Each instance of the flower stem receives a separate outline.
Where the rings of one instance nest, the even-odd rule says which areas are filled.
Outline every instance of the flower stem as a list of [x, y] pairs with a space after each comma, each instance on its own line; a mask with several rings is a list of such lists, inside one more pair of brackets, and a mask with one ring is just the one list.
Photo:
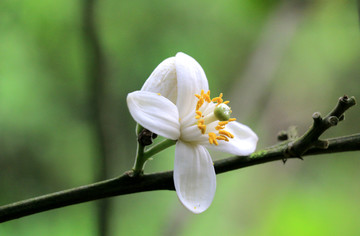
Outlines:
[[165, 139], [154, 146], [148, 149], [144, 154], [144, 155], [146, 158], [147, 159], [156, 154], [167, 148], [172, 146], [172, 145], [176, 144], [176, 140]]
[[147, 159], [144, 155], [144, 152], [145, 146], [141, 145], [138, 141], [137, 147], [137, 151], [135, 161], [133, 168], [133, 177], [138, 176], [143, 173], [143, 168], [145, 163]]
[[174, 140], [166, 139], [145, 151], [145, 146], [144, 146], [139, 143], [138, 142], [137, 148], [137, 152], [135, 161], [132, 171], [133, 169], [133, 176], [135, 177], [140, 175], [144, 173], [143, 172], [144, 166], [147, 160], [152, 156], [173, 145], [177, 142]]

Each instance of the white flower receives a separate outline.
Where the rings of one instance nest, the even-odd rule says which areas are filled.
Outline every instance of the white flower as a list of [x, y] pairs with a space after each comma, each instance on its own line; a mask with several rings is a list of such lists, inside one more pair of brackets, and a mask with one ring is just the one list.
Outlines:
[[214, 197], [216, 186], [216, 176], [211, 157], [206, 148], [217, 150], [237, 155], [248, 155], [255, 150], [258, 138], [256, 134], [248, 127], [235, 121], [235, 118], [230, 118], [231, 110], [227, 105], [228, 101], [223, 101], [221, 93], [219, 97], [210, 99], [210, 92], [208, 88], [208, 82], [202, 67], [191, 57], [183, 53], [177, 53], [175, 57], [164, 60], [154, 71], [147, 80], [140, 91], [136, 91], [128, 94], [127, 99], [128, 108], [135, 121], [152, 132], [169, 139], [176, 140], [174, 171], [174, 183], [178, 197], [184, 206], [194, 213], [201, 213], [209, 207]]

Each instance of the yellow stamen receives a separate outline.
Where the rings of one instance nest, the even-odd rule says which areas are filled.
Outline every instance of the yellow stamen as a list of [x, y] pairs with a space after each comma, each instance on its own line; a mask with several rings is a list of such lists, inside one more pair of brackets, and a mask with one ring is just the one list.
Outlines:
[[204, 125], [204, 121], [205, 120], [202, 119], [198, 120], [198, 121], [197, 125], [200, 130], [202, 134], [205, 134], [206, 130], [206, 125]]
[[202, 112], [197, 110], [196, 112], [195, 110], [196, 115], [195, 118], [198, 119], [202, 117]]
[[219, 140], [226, 140], [226, 137], [222, 136], [217, 136], [216, 139]]
[[203, 105], [204, 101], [203, 97], [202, 99], [201, 97], [197, 103], [196, 108], [196, 110], [200, 110], [198, 109]]
[[216, 130], [220, 130], [225, 128], [225, 126], [221, 126], [219, 125], [215, 127]]
[[161, 96], [160, 92], [159, 94], [158, 92], [157, 95]]
[[[217, 106], [221, 104], [225, 104], [225, 105], [229, 103], [229, 101], [223, 101], [222, 96], [223, 98], [223, 93], [220, 93], [218, 97], [211, 99], [210, 94], [210, 89], [205, 94], [204, 90], [201, 90], [200, 94], [194, 94], [198, 100], [196, 106], [195, 113], [195, 117], [197, 120], [197, 125], [202, 134], [206, 134], [207, 125], [219, 119], [213, 115], [211, 115], [206, 114], [206, 118], [202, 118], [204, 117], [203, 113], [199, 110], [205, 102], [209, 103], [214, 102]], [[212, 132], [208, 132], [209, 140], [209, 144], [219, 145], [218, 141], [224, 141], [229, 142], [229, 138], [234, 138], [233, 134], [225, 130], [224, 131], [225, 127], [228, 123], [237, 120], [234, 118], [230, 118], [227, 120], [217, 121], [219, 121], [217, 126], [215, 127], [216, 133]], [[209, 117], [213, 117], [215, 119], [210, 119]]]
[[209, 143], [212, 144], [218, 145], [218, 141], [216, 139], [216, 134], [212, 132], [211, 132], [207, 135], [209, 135]]
[[210, 94], [210, 90], [207, 90], [209, 91], [205, 94], [204, 95], [204, 100], [209, 103], [211, 102]]
[[212, 101], [217, 103], [217, 105], [215, 106], [217, 106], [223, 102], [222, 96], [224, 95], [222, 94], [221, 92], [219, 96], [212, 99]]
[[229, 137], [230, 138], [234, 138], [234, 135], [227, 131], [223, 130], [219, 130], [219, 134], [222, 134]]
[[225, 138], [224, 139], [226, 142], [230, 142], [229, 141], [228, 137], [224, 136], [225, 135], [220, 135], [220, 136]]
[[198, 127], [201, 131], [202, 134], [205, 134], [206, 130], [206, 125], [198, 125]]
[[217, 124], [220, 126], [224, 126], [230, 122], [226, 121], [221, 121]]

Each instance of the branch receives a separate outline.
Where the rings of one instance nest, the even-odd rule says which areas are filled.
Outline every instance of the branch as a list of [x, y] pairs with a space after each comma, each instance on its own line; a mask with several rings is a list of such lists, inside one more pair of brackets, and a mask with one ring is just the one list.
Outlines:
[[[119, 177], [96, 183], [42, 196], [14, 203], [0, 207], [0, 222], [4, 222], [25, 216], [49, 210], [71, 205], [115, 196], [147, 191], [162, 190], [174, 190], [173, 175], [172, 171], [148, 174], [133, 177], [132, 172], [128, 171]], [[258, 151], [248, 156], [235, 156], [213, 162], [216, 174], [218, 174], [246, 167], [288, 158], [298, 158], [298, 151], [288, 151], [300, 145], [301, 149], [295, 148], [295, 150], [306, 150], [300, 156], [304, 156], [360, 150], [360, 133], [348, 136], [334, 138], [322, 141], [327, 143], [327, 146], [320, 147], [313, 144], [318, 142], [318, 138], [328, 127], [324, 128], [324, 125], [318, 125], [319, 119], [315, 117], [313, 126], [302, 136], [294, 140], [289, 140], [264, 150]], [[355, 99], [344, 96], [340, 99], [338, 104], [332, 112], [326, 117], [342, 117], [343, 113], [347, 109], [355, 104]], [[346, 99], [352, 101], [348, 103], [342, 103]], [[316, 135], [309, 135], [309, 133], [315, 133]]]

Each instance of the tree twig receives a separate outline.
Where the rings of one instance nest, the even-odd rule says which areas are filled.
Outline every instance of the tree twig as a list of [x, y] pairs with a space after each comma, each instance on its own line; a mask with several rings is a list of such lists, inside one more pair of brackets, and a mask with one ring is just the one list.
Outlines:
[[[0, 207], [0, 222], [4, 222], [29, 215], [45, 211], [75, 204], [116, 196], [140, 192], [159, 190], [174, 190], [173, 175], [172, 171], [148, 174], [133, 177], [132, 173], [130, 170], [119, 177], [96, 183], [71, 189], [50, 194], [14, 203]], [[322, 141], [327, 143], [326, 147], [315, 145], [318, 141], [319, 136], [329, 127], [317, 124], [320, 120], [316, 118], [312, 127], [302, 136], [294, 140], [289, 140], [272, 147], [254, 153], [248, 156], [236, 156], [223, 159], [214, 162], [214, 167], [217, 175], [226, 172], [251, 166], [283, 159], [286, 158], [298, 158], [299, 152], [292, 153], [288, 150], [294, 148], [294, 144], [299, 145], [302, 151], [301, 156], [305, 156], [339, 152], [356, 151], [360, 150], [360, 133], [347, 136], [334, 138]], [[326, 117], [337, 117], [341, 119], [342, 115], [347, 109], [355, 104], [354, 98], [349, 98], [353, 101], [343, 103], [345, 96], [340, 99], [336, 108]], [[309, 135], [308, 132], [313, 132], [317, 135]], [[303, 141], [306, 145], [301, 144]]]

